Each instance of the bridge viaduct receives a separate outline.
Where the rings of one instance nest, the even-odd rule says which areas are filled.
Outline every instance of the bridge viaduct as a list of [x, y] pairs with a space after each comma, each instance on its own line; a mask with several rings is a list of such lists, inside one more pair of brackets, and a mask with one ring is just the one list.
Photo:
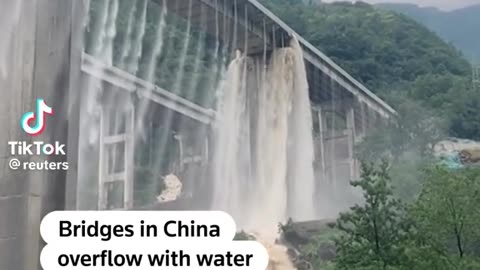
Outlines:
[[[0, 87], [3, 99], [0, 109], [0, 125], [4, 128], [0, 135], [0, 245], [0, 269], [40, 269], [38, 258], [42, 245], [38, 229], [42, 217], [49, 212], [59, 209], [77, 209], [79, 169], [78, 165], [81, 103], [85, 78], [94, 77], [123, 91], [135, 93], [156, 105], [205, 126], [212, 125], [217, 115], [214, 111], [204, 108], [117, 68], [106, 65], [83, 51], [83, 20], [87, 13], [87, 0], [37, 0], [34, 5], [16, 5], [3, 9], [0, 13], [13, 13], [18, 10], [19, 18], [11, 30], [18, 34], [11, 37], [10, 47], [2, 48], [7, 74], [0, 77]], [[353, 151], [354, 144], [381, 121], [395, 118], [396, 112], [321, 52], [297, 34], [256, 0], [165, 0], [168, 10], [182, 17], [191, 16], [192, 24], [221, 40], [232, 41], [231, 48], [238, 48], [251, 55], [259, 54], [283, 46], [292, 35], [296, 35], [304, 51], [316, 134], [316, 166], [319, 173], [328, 178], [335, 178], [337, 173], [346, 173], [345, 178], [355, 177], [358, 171]], [[7, 141], [29, 141], [33, 140], [58, 141], [66, 143], [68, 147], [66, 156], [50, 158], [55, 161], [68, 161], [71, 167], [67, 172], [49, 171], [36, 172], [12, 171], [7, 167], [11, 157]], [[55, 115], [50, 121], [44, 134], [37, 138], [30, 138], [22, 132], [18, 123], [24, 112], [31, 111], [37, 98], [45, 98], [55, 110]], [[327, 116], [333, 112], [345, 122], [343, 130], [333, 132], [327, 124]], [[207, 22], [201, 21], [199, 12], [207, 12]], [[132, 175], [127, 174], [125, 182], [133, 182]], [[19, 157], [23, 160], [37, 160], [37, 157]], [[162, 5], [164, 0], [151, 0]], [[130, 197], [126, 196], [126, 207]], [[217, 25], [223, 25], [220, 32]]]

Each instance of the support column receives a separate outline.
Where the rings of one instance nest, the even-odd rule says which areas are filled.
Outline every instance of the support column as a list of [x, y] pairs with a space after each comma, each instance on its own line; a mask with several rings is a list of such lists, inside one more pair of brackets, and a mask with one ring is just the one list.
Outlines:
[[206, 167], [204, 177], [199, 178], [196, 183], [195, 187], [194, 200], [198, 205], [202, 209], [209, 209], [211, 202], [211, 198], [213, 198], [212, 189], [213, 183], [215, 176], [215, 165], [214, 154], [216, 150], [216, 146], [214, 142], [216, 141], [216, 131], [215, 121], [206, 126], [206, 138], [208, 142], [208, 153], [209, 153]]
[[[342, 100], [331, 100], [320, 105], [321, 107], [322, 136], [323, 154], [324, 174], [328, 182], [329, 187], [332, 191], [335, 197], [341, 189], [341, 185], [339, 185], [339, 181], [341, 181], [342, 176], [338, 174], [339, 171], [338, 167], [342, 165], [342, 160], [338, 159], [337, 149], [339, 138], [343, 136], [339, 134], [336, 127], [338, 123], [335, 122], [334, 118], [342, 115]], [[327, 114], [332, 118], [329, 126], [327, 123]]]
[[180, 164], [179, 171], [183, 171], [184, 169], [184, 160], [185, 162], [184, 151], [183, 138], [181, 134], [177, 134], [173, 137], [177, 140], [179, 148], [179, 158]]
[[[35, 100], [41, 98], [54, 110], [54, 115], [47, 117], [45, 130], [42, 135], [34, 138], [28, 138], [29, 141], [42, 141], [50, 143], [58, 142], [67, 145], [66, 151], [68, 152], [69, 105], [69, 93], [72, 62], [72, 19], [75, 14], [73, 0], [39, 0], [30, 5], [22, 5], [20, 24], [25, 28], [16, 32], [21, 33], [23, 29], [29, 33], [34, 32], [33, 36], [29, 36], [26, 40], [20, 39], [15, 43], [21, 48], [32, 49], [34, 53], [28, 58], [18, 59], [18, 69], [12, 69], [15, 77], [17, 73], [24, 75], [25, 85], [23, 90], [3, 88], [8, 92], [15, 91], [24, 92], [20, 99], [22, 105], [10, 115], [16, 124], [22, 115], [21, 114], [35, 109]], [[21, 215], [26, 218], [23, 230], [20, 223], [15, 234], [24, 236], [24, 249], [9, 248], [20, 255], [21, 264], [7, 265], [7, 269], [21, 269], [30, 270], [41, 269], [39, 262], [40, 252], [44, 245], [39, 233], [40, 220], [48, 213], [65, 208], [66, 171], [28, 171], [25, 175], [12, 173], [11, 179], [15, 181], [23, 181], [25, 176], [29, 186], [23, 193], [26, 198], [26, 204], [22, 207], [16, 208], [16, 215]], [[68, 161], [67, 156], [27, 157], [26, 160], [35, 161], [64, 162]], [[18, 124], [10, 126], [10, 130], [14, 132], [19, 129]], [[10, 216], [5, 213], [0, 213], [1, 217]], [[20, 139], [24, 136], [17, 137], [15, 136], [11, 139]], [[24, 57], [28, 55], [19, 54]]]
[[361, 111], [361, 125], [362, 135], [361, 133], [362, 140], [367, 134], [367, 119], [366, 110], [368, 110], [368, 106], [366, 109], [366, 104], [362, 102], [360, 103]]
[[134, 191], [135, 151], [135, 128], [136, 124], [135, 109], [133, 105], [131, 104], [129, 109], [126, 114], [126, 127], [125, 158], [124, 164], [126, 172], [125, 175], [124, 197], [124, 201], [126, 209], [132, 209], [134, 204]]
[[357, 177], [357, 167], [354, 150], [355, 146], [356, 139], [355, 118], [355, 113], [354, 108], [352, 104], [348, 104], [350, 105], [346, 108], [346, 121], [348, 136], [348, 158], [350, 166], [350, 179], [352, 180]]
[[321, 174], [322, 180], [321, 178], [322, 182], [325, 179], [326, 173], [325, 148], [324, 140], [325, 124], [325, 123], [321, 105], [317, 109], [317, 111], [319, 123], [318, 122], [319, 127], [319, 131], [320, 157], [321, 170], [322, 176]]
[[370, 110], [369, 113], [369, 121], [370, 119], [369, 129], [377, 129], [379, 125], [380, 120], [380, 116], [374, 111]]
[[[21, 117], [25, 112], [32, 111], [34, 102], [32, 80], [35, 61], [35, 21], [36, 15], [35, 4], [21, 4], [21, 1], [2, 1], [2, 7], [0, 11], [0, 29], [3, 34], [0, 50], [0, 86], [2, 97], [0, 108], [0, 124], [2, 128], [0, 135], [0, 269], [11, 269], [26, 270], [28, 266], [26, 255], [27, 251], [28, 228], [30, 204], [29, 191], [29, 171], [11, 170], [8, 164], [12, 157], [8, 145], [8, 141], [28, 141], [29, 137], [21, 129], [19, 123]], [[21, 160], [26, 161], [26, 157]]]
[[84, 46], [84, 26], [88, 13], [88, 0], [74, 0], [72, 8], [72, 25], [71, 23], [72, 34], [70, 60], [70, 83], [69, 90], [68, 135], [68, 148], [67, 157], [69, 164], [69, 169], [67, 173], [65, 201], [65, 209], [70, 210], [77, 210], [77, 205], [78, 168], [79, 143], [80, 129], [80, 112], [81, 100], [84, 100], [83, 96], [86, 92], [84, 88], [84, 78], [81, 72], [82, 53]]

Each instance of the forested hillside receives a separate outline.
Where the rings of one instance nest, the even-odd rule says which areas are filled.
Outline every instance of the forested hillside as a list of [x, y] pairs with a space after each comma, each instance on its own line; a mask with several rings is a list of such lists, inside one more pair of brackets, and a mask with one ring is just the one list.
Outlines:
[[[457, 49], [445, 42], [438, 36], [420, 24], [406, 16], [379, 9], [361, 2], [353, 3], [316, 4], [306, 5], [300, 0], [263, 0], [265, 4], [315, 46], [320, 49], [379, 96], [391, 103], [399, 111], [406, 122], [410, 122], [410, 114], [414, 112], [413, 120], [436, 119], [438, 128], [447, 135], [480, 140], [480, 115], [474, 111], [480, 107], [480, 95], [472, 91], [471, 72], [471, 65]], [[414, 125], [418, 132], [419, 126]]]
[[[357, 149], [360, 159], [364, 161], [360, 180], [353, 179], [352, 184], [363, 192], [364, 201], [341, 214], [330, 231], [323, 232], [297, 247], [299, 251], [297, 268], [301, 269], [376, 270], [403, 270], [418, 269], [461, 270], [480, 269], [480, 213], [476, 208], [480, 201], [480, 171], [479, 167], [451, 169], [439, 165], [428, 146], [448, 136], [455, 136], [480, 140], [480, 94], [472, 90], [471, 66], [459, 51], [422, 25], [407, 16], [380, 9], [363, 3], [305, 4], [300, 0], [263, 0], [265, 4], [303, 36], [363, 83], [397, 109], [399, 118], [396, 124], [388, 125], [369, 135]], [[288, 223], [281, 228], [285, 235], [292, 230]], [[331, 254], [334, 249], [336, 253], [334, 259], [324, 254]], [[386, 161], [378, 165], [383, 156]]]
[[468, 59], [471, 59], [477, 63], [480, 63], [480, 5], [472, 6], [448, 12], [442, 11], [435, 8], [423, 8], [413, 4], [378, 4], [379, 7], [401, 13], [406, 15], [427, 26], [428, 28], [437, 33], [443, 38], [454, 45], [462, 51]]

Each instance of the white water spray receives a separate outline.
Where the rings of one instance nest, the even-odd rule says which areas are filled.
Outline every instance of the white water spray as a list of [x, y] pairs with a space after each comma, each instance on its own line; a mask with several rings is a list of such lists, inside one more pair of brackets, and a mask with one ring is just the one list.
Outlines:
[[[87, 82], [86, 94], [81, 104], [85, 104], [81, 109], [79, 144], [79, 184], [78, 191], [79, 193], [77, 205], [78, 209], [91, 209], [92, 207], [89, 197], [82, 193], [91, 193], [91, 173], [96, 170], [95, 164], [91, 162], [92, 157], [92, 153], [96, 153], [96, 149], [98, 146], [100, 130], [100, 121], [102, 106], [109, 106], [113, 104], [113, 100], [101, 102], [102, 82], [92, 76]], [[114, 40], [117, 34], [116, 23], [119, 7], [118, 0], [106, 0], [101, 2], [102, 4], [99, 10], [98, 16], [95, 27], [96, 34], [92, 43], [91, 54], [102, 63], [108, 66], [112, 66], [114, 57], [113, 52]]]
[[132, 37], [131, 37], [134, 24], [135, 24], [135, 15], [134, 17], [136, 10], [136, 1], [132, 1], [131, 3], [131, 7], [129, 12], [125, 34], [122, 44], [122, 47], [119, 62], [119, 67], [123, 69], [126, 67], [127, 60], [128, 54], [130, 51], [132, 42], [131, 41]]
[[[164, 31], [166, 26], [166, 22], [167, 10], [166, 0], [163, 0], [161, 9], [161, 13], [157, 22], [157, 30], [155, 36], [155, 41], [154, 46], [151, 53], [148, 57], [147, 62], [145, 73], [145, 80], [155, 85], [155, 72], [157, 68], [158, 61], [157, 61], [162, 51], [164, 42]], [[146, 130], [144, 121], [148, 108], [149, 100], [141, 100], [138, 105], [138, 109], [136, 113], [136, 126], [135, 130], [137, 139], [146, 140]], [[153, 89], [148, 89], [149, 92], [153, 91]]]
[[108, 13], [105, 29], [106, 28], [104, 41], [102, 43], [101, 51], [99, 56], [98, 56], [103, 63], [109, 66], [113, 66], [113, 47], [114, 41], [117, 31], [116, 26], [116, 22], [119, 6], [118, 0], [112, 0], [110, 3], [110, 9]]
[[157, 59], [162, 51], [164, 43], [164, 33], [166, 25], [167, 7], [166, 0], [162, 1], [161, 13], [157, 22], [157, 30], [154, 45], [151, 56], [148, 60], [145, 79], [150, 82], [154, 84], [156, 66], [157, 64]]
[[242, 133], [245, 129], [247, 120], [249, 118], [246, 100], [246, 90], [242, 82], [244, 66], [247, 60], [238, 53], [236, 57], [229, 66], [225, 80], [222, 81], [220, 87], [225, 90], [221, 94], [222, 101], [219, 105], [222, 113], [219, 121], [214, 164], [215, 169], [214, 176], [215, 182], [213, 187], [214, 193], [213, 204], [213, 208], [226, 211], [236, 217], [241, 217], [244, 212], [244, 208], [242, 204], [249, 201], [244, 196], [249, 194], [244, 191], [246, 181], [251, 178], [250, 172], [250, 157], [244, 152], [249, 145], [249, 139]]
[[142, 12], [140, 16], [140, 20], [135, 31], [137, 34], [133, 44], [132, 55], [131, 61], [129, 63], [127, 69], [130, 73], [136, 75], [139, 66], [139, 62], [142, 55], [143, 43], [143, 39], [145, 34], [146, 28], [146, 17], [147, 13], [148, 1], [146, 0], [142, 3], [142, 8], [141, 10]]
[[304, 60], [301, 47], [297, 39], [293, 38], [290, 43], [291, 49], [289, 50], [292, 55], [293, 66], [295, 70], [293, 81], [293, 87], [294, 91], [292, 99], [292, 109], [290, 126], [289, 159], [289, 193], [290, 195], [288, 216], [295, 220], [309, 220], [315, 218], [315, 210], [313, 198], [315, 189], [315, 180], [313, 164], [315, 158], [314, 153], [313, 132], [311, 108], [308, 83]]
[[235, 218], [239, 227], [272, 240], [277, 236], [277, 226], [279, 222], [285, 222], [290, 216], [296, 221], [313, 219], [315, 209], [313, 200], [314, 190], [312, 121], [305, 66], [301, 49], [294, 37], [289, 47], [276, 50], [272, 54], [265, 71], [261, 71], [264, 65], [261, 61], [253, 61], [239, 55], [229, 66], [227, 78], [223, 85], [223, 95], [219, 111], [222, 118], [217, 129], [214, 182], [214, 192], [212, 208], [227, 211]]
[[285, 221], [287, 213], [288, 188], [287, 183], [287, 167], [288, 119], [291, 108], [293, 84], [292, 77], [294, 70], [287, 49], [281, 49], [273, 53], [272, 58], [268, 67], [266, 77], [259, 94], [258, 126], [257, 137], [258, 142], [256, 162], [257, 166], [255, 194], [255, 201], [258, 208], [253, 211], [253, 220], [250, 220], [248, 226], [256, 230], [260, 228], [265, 229], [264, 233], [275, 233], [277, 223]]
[[192, 0], [189, 0], [188, 15], [189, 13], [188, 17], [187, 26], [185, 32], [185, 37], [183, 41], [183, 46], [182, 51], [180, 55], [178, 71], [176, 77], [173, 88], [173, 91], [177, 94], [181, 91], [182, 83], [184, 78], [185, 68], [185, 64], [187, 60], [188, 53], [188, 49], [190, 44], [191, 32], [192, 20], [191, 22], [192, 16], [192, 11], [193, 13], [192, 6]]

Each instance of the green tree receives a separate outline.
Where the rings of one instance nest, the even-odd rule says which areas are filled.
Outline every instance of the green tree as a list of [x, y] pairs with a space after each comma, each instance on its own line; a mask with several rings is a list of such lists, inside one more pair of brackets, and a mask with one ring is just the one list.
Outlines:
[[480, 172], [479, 168], [452, 171], [442, 167], [434, 167], [426, 170], [422, 193], [412, 209], [412, 216], [415, 221], [417, 230], [416, 238], [417, 242], [415, 246], [423, 246], [423, 248], [415, 250], [415, 257], [425, 258], [435, 258], [439, 262], [443, 262], [447, 268], [440, 269], [472, 269], [471, 265], [480, 263], [478, 249], [480, 242], [480, 212], [477, 207], [480, 203]]
[[366, 163], [362, 164], [361, 180], [352, 182], [352, 186], [361, 188], [364, 193], [364, 205], [356, 205], [347, 212], [341, 214], [337, 221], [337, 228], [341, 231], [340, 236], [336, 243], [337, 251], [336, 265], [337, 269], [397, 269], [405, 258], [403, 243], [407, 239], [410, 229], [410, 225], [405, 216], [405, 207], [400, 201], [394, 198], [390, 182], [390, 177], [388, 171], [389, 164], [384, 160], [378, 167], [372, 163]]
[[[359, 2], [354, 4], [346, 2], [328, 4], [324, 3], [314, 6], [306, 5], [299, 1], [277, 0], [264, 0], [263, 2], [307, 40], [322, 51], [358, 80], [390, 104], [398, 111], [402, 111], [404, 107], [412, 107], [410, 103], [417, 103], [416, 107], [421, 111], [411, 110], [421, 123], [432, 119], [424, 116], [425, 112], [432, 114], [444, 120], [449, 135], [463, 138], [480, 139], [480, 123], [479, 114], [475, 113], [480, 103], [480, 94], [471, 91], [471, 66], [458, 50], [422, 25], [406, 16], [379, 9], [367, 4]], [[406, 131], [399, 129], [398, 137], [409, 138], [411, 132], [405, 136]]]
[[399, 114], [396, 122], [392, 122], [386, 123], [379, 128], [369, 133], [360, 144], [356, 145], [356, 154], [360, 160], [371, 161], [376, 161], [380, 157], [388, 157], [390, 161], [390, 175], [392, 179], [392, 186], [396, 197], [407, 202], [415, 200], [421, 190], [421, 173], [425, 165], [431, 163], [433, 158], [431, 146], [445, 135], [445, 121], [416, 102], [400, 96], [396, 98], [398, 106], [397, 110]]
[[391, 99], [396, 100], [398, 117], [395, 121], [383, 123], [380, 127], [367, 134], [366, 138], [357, 147], [357, 154], [359, 158], [363, 160], [374, 161], [383, 156], [389, 156], [395, 159], [401, 158], [404, 153], [414, 151], [417, 155], [425, 157], [429, 155], [431, 151], [428, 145], [441, 139], [445, 133], [445, 121], [439, 117], [432, 111], [425, 108], [419, 103], [401, 96]]
[[480, 140], [480, 115], [478, 112], [478, 108], [480, 108], [480, 94], [476, 90], [472, 90], [462, 93], [451, 93], [452, 107], [450, 115], [450, 133], [455, 136], [476, 140]]

